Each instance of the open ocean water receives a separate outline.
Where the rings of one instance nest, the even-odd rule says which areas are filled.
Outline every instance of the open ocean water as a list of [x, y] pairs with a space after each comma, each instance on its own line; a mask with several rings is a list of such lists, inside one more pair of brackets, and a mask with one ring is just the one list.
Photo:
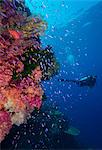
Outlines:
[[[65, 114], [65, 116], [71, 118], [71, 124], [76, 127], [80, 130], [80, 134], [76, 138], [85, 146], [91, 148], [102, 148], [102, 129], [101, 131], [102, 123], [102, 94], [101, 90], [102, 78], [102, 1], [88, 0], [67, 0], [59, 1], [61, 0], [53, 1], [48, 0], [47, 6], [45, 1], [42, 3], [47, 7], [42, 11], [44, 15], [48, 14], [47, 20], [50, 27], [45, 36], [43, 43], [50, 43], [54, 49], [57, 58], [60, 63], [60, 73], [55, 77], [49, 83], [45, 83], [46, 92], [52, 100], [57, 102], [61, 109]], [[60, 83], [56, 80], [60, 78], [67, 79], [73, 79], [82, 77], [89, 75], [97, 75], [97, 82], [95, 87], [91, 89], [87, 88], [88, 87], [82, 88], [78, 87], [73, 84], [64, 83]], [[68, 58], [72, 55], [72, 61]], [[51, 85], [51, 88], [47, 85]], [[58, 13], [53, 13], [56, 12]]]
[[[45, 115], [51, 110], [53, 105], [59, 108], [59, 111], [55, 113], [62, 114], [68, 125], [72, 127], [73, 131], [68, 134], [60, 134], [57, 130], [60, 126], [55, 127], [51, 132], [54, 136], [49, 134], [49, 140], [45, 141], [47, 138], [45, 132], [49, 132], [47, 129], [49, 130], [51, 123], [55, 122], [54, 117], [52, 117], [52, 122], [46, 119], [47, 125], [46, 129], [43, 134], [44, 138], [38, 134], [37, 128], [41, 129], [41, 126], [37, 124], [39, 124], [41, 117], [35, 124], [35, 129], [32, 127], [31, 131], [35, 131], [35, 137], [31, 135], [29, 131], [25, 140], [23, 134], [24, 130], [29, 130], [33, 120], [28, 121], [28, 124], [25, 129], [22, 125], [16, 129], [12, 131], [10, 136], [2, 145], [2, 149], [5, 148], [5, 143], [8, 144], [8, 149], [12, 149], [16, 148], [21, 149], [29, 149], [46, 148], [50, 150], [49, 141], [53, 149], [102, 149], [102, 1], [100, 0], [38, 0], [26, 0], [26, 4], [30, 9], [32, 13], [39, 15], [46, 21], [48, 25], [47, 29], [41, 38], [42, 46], [45, 47], [45, 45], [51, 45], [57, 59], [60, 65], [60, 69], [57, 75], [56, 75], [47, 81], [43, 81], [42, 84], [47, 98], [44, 103], [42, 113], [46, 112]], [[66, 82], [60, 82], [59, 79], [70, 80], [76, 80], [89, 75], [96, 75], [97, 77], [95, 86], [91, 88], [87, 87], [80, 87], [74, 83]], [[13, 134], [19, 133], [20, 131], [21, 139], [13, 143], [14, 147], [13, 146], [11, 146]], [[40, 137], [44, 140], [40, 146], [36, 144], [41, 140]], [[31, 140], [31, 143], [28, 142], [28, 144], [25, 142], [27, 138]], [[50, 141], [50, 136], [56, 142]], [[56, 140], [57, 136], [61, 138]], [[47, 112], [45, 110], [48, 108]], [[46, 145], [44, 148], [44, 144]]]

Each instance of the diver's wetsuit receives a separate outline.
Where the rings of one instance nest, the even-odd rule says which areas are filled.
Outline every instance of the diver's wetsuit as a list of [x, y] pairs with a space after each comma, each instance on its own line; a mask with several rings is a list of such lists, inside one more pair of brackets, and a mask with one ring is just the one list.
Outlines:
[[78, 80], [71, 80], [63, 79], [59, 79], [59, 81], [63, 82], [63, 81], [76, 83], [76, 84], [80, 86], [80, 87], [87, 86], [91, 88], [91, 87], [95, 86], [96, 82], [96, 76], [88, 76], [83, 78], [82, 78]]
[[95, 86], [96, 82], [96, 76], [87, 76], [87, 77], [80, 79], [78, 84], [82, 87], [84, 86], [88, 86], [91, 87]]

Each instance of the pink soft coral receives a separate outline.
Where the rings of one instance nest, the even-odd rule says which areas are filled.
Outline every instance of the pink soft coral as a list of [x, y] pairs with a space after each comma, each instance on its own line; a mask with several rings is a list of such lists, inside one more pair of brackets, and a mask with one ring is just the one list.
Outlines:
[[[29, 75], [25, 78], [22, 77], [22, 73], [24, 70], [24, 65], [21, 60], [20, 58], [22, 57], [25, 52], [29, 50], [30, 49], [28, 48], [33, 46], [33, 48], [38, 49], [40, 48], [40, 43], [37, 39], [41, 32], [42, 33], [45, 28], [45, 23], [38, 17], [33, 18], [33, 19], [24, 14], [17, 10], [13, 5], [12, 1], [8, 0], [4, 0], [0, 2], [1, 5], [0, 10], [1, 15], [0, 16], [0, 143], [4, 138], [6, 134], [8, 134], [13, 124], [19, 125], [23, 123], [27, 119], [27, 115], [31, 113], [35, 108], [40, 109], [42, 103], [42, 99], [43, 91], [40, 85], [40, 82], [42, 77], [42, 73], [39, 66], [37, 67], [33, 70], [31, 75]], [[15, 80], [15, 75], [20, 78]], [[23, 4], [22, 7], [24, 7]]]
[[42, 77], [42, 72], [39, 66], [37, 67], [33, 70], [31, 75], [34, 80], [36, 81], [40, 81]]
[[10, 116], [8, 112], [4, 111], [0, 111], [0, 141], [2, 141], [9, 132], [12, 127], [12, 124]]
[[12, 71], [6, 64], [2, 64], [1, 66], [0, 64], [0, 87], [5, 86], [7, 86], [11, 80], [12, 79], [12, 75], [13, 75]]
[[23, 100], [27, 105], [30, 109], [32, 111], [34, 108], [35, 107], [39, 109], [40, 109], [41, 103], [42, 105], [42, 99], [43, 91], [41, 87], [38, 82], [34, 82], [34, 80], [32, 78], [28, 77], [26, 78], [25, 78], [21, 81], [20, 86], [19, 86], [21, 90], [19, 91], [22, 91], [22, 98]]

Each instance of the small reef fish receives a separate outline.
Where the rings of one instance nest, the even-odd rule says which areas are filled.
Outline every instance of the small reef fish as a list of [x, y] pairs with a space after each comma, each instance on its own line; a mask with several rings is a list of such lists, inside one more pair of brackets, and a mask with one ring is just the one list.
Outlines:
[[20, 33], [14, 30], [8, 30], [11, 36], [13, 36], [14, 39], [20, 39]]

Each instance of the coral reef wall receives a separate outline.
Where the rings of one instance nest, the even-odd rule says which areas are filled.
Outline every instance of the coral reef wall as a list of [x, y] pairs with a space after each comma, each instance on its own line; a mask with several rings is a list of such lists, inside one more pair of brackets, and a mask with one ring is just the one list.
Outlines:
[[41, 80], [45, 80], [50, 78], [52, 76], [57, 73], [58, 67], [56, 60], [52, 51], [52, 47], [48, 46], [44, 49], [41, 48], [40, 37], [43, 33], [47, 26], [47, 25], [42, 19], [37, 16], [32, 16], [28, 8], [26, 8], [23, 1], [9, 0], [0, 0], [0, 142], [4, 140], [5, 136], [9, 133], [13, 125], [19, 125], [25, 122], [29, 116], [35, 109], [39, 110], [42, 104], [42, 100], [44, 92], [41, 86]]

